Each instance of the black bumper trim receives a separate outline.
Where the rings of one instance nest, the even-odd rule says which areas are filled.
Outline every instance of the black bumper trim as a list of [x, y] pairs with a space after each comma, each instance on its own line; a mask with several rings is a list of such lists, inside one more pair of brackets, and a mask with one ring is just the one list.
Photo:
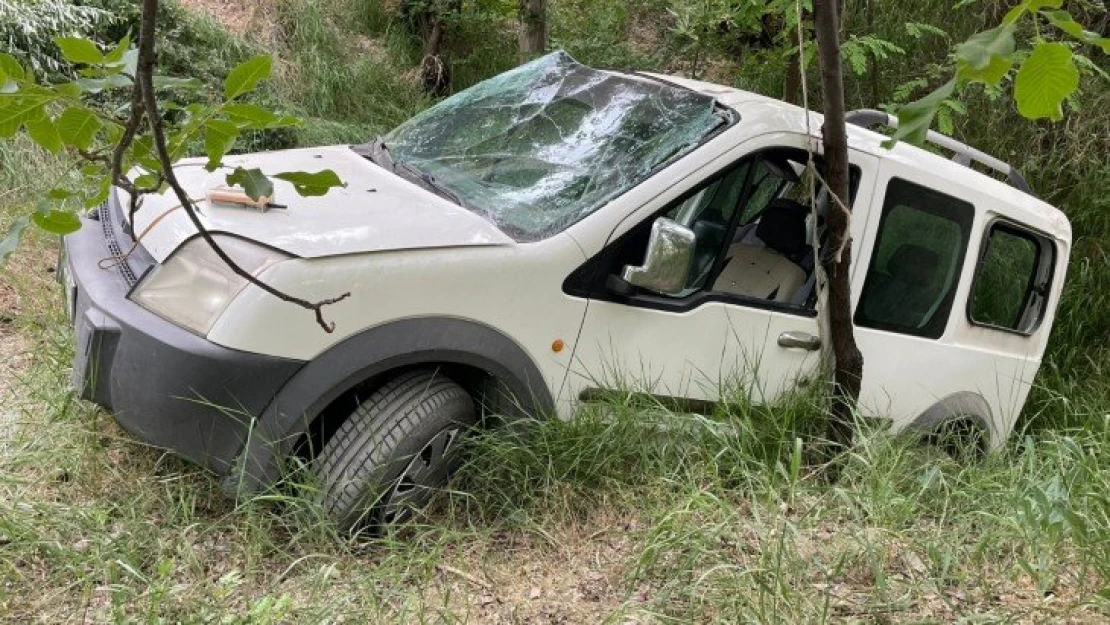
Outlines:
[[249, 353], [222, 347], [176, 326], [130, 301], [126, 296], [131, 286], [116, 268], [100, 269], [98, 262], [111, 254], [101, 225], [83, 217], [81, 230], [64, 238], [67, 268], [77, 289], [74, 309], [75, 347], [73, 380], [82, 397], [109, 409], [124, 428], [146, 442], [171, 451], [219, 473], [225, 473], [248, 438], [253, 422], [287, 381], [305, 364], [301, 361]]

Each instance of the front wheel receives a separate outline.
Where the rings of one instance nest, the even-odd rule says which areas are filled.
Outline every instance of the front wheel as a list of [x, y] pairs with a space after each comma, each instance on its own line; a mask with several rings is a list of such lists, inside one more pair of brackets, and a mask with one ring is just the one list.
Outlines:
[[456, 443], [465, 430], [477, 422], [474, 404], [470, 396], [462, 387], [435, 371], [418, 370], [399, 375], [379, 388], [357, 407], [322, 448], [314, 463], [323, 486], [323, 503], [326, 513], [344, 530], [349, 531], [364, 527], [377, 529], [402, 520], [414, 509], [424, 505], [458, 465]]

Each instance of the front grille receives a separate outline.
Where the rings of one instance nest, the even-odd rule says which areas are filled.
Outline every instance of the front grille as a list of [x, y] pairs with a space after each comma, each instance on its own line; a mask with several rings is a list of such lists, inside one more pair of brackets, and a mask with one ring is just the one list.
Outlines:
[[101, 226], [107, 246], [116, 267], [129, 286], [133, 286], [138, 282], [138, 278], [129, 263], [129, 258], [125, 257], [124, 251], [121, 247], [114, 227], [116, 215], [113, 215], [108, 202], [104, 201], [98, 208], [98, 220]]

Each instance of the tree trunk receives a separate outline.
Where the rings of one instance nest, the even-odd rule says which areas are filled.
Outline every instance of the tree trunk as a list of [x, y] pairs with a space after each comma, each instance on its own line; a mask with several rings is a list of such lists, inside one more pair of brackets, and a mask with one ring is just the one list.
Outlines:
[[[828, 313], [832, 346], [834, 383], [832, 403], [828, 421], [827, 436], [834, 454], [850, 445], [853, 432], [853, 410], [859, 395], [863, 368], [863, 358], [855, 341], [851, 310], [850, 275], [851, 250], [850, 231], [850, 213], [840, 208], [835, 199], [830, 198], [828, 218], [828, 242], [822, 262], [829, 279]], [[838, 0], [814, 0], [814, 15], [824, 107], [823, 142], [828, 189], [847, 206], [849, 202], [848, 154], [843, 77], [838, 28]]]
[[799, 54], [795, 54], [791, 58], [788, 65], [784, 83], [783, 100], [792, 104], [800, 104], [801, 72], [801, 60]]
[[438, 15], [433, 14], [430, 18], [429, 29], [425, 39], [424, 55], [421, 68], [421, 77], [424, 88], [429, 93], [439, 98], [449, 94], [451, 81], [449, 69], [441, 57], [440, 50], [445, 32], [443, 21]]
[[541, 55], [546, 51], [548, 40], [547, 5], [547, 0], [519, 0], [519, 49], [521, 61], [525, 62]]
[[[870, 96], [870, 100], [866, 105], [872, 108], [878, 108], [880, 103], [879, 88], [879, 71], [878, 60], [874, 54], [868, 54], [868, 75]], [[874, 5], [878, 0], [866, 0], [866, 12], [867, 32], [871, 33], [875, 32], [874, 25]]]

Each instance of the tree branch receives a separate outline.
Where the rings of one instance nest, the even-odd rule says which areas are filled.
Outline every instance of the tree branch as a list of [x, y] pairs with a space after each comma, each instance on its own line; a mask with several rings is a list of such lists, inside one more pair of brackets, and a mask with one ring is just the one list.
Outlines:
[[[238, 265], [219, 245], [198, 217], [194, 203], [185, 191], [176, 177], [167, 147], [161, 118], [158, 111], [153, 82], [155, 21], [159, 0], [143, 0], [140, 33], [138, 66], [133, 95], [133, 103], [137, 101], [144, 110], [152, 132], [154, 151], [161, 165], [162, 175], [179, 200], [182, 207], [204, 241], [229, 268], [237, 275], [266, 292], [282, 300], [313, 311], [317, 322], [324, 331], [330, 333], [336, 328], [334, 322], [327, 322], [323, 317], [322, 308], [348, 298], [351, 292], [329, 299], [313, 302], [288, 294], [261, 281]], [[134, 110], [127, 126], [135, 125], [128, 140], [132, 140], [139, 121]], [[119, 166], [114, 160], [113, 167]]]

